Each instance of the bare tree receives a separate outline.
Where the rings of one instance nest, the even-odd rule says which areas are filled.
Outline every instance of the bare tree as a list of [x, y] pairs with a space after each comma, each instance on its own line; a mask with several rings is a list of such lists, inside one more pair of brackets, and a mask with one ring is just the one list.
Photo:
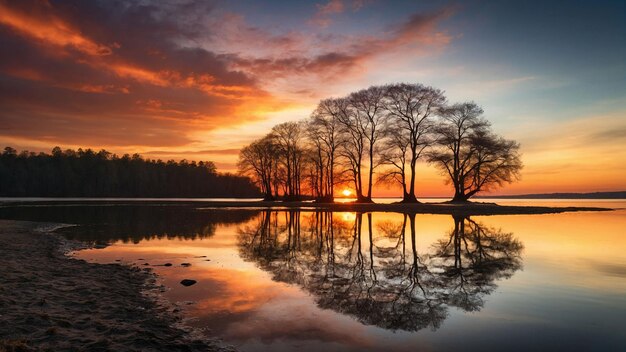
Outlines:
[[358, 201], [364, 201], [365, 197], [363, 193], [362, 168], [363, 159], [366, 152], [366, 129], [361, 118], [360, 120], [357, 114], [347, 98], [337, 99], [339, 113], [338, 117], [341, 139], [340, 143], [339, 156], [341, 156], [344, 168], [343, 173], [348, 173], [354, 184], [356, 196]]
[[[389, 136], [388, 143], [388, 150], [396, 149], [396, 151], [386, 155], [385, 162], [392, 165], [392, 170], [396, 172], [400, 171], [403, 176], [399, 179], [403, 186], [403, 202], [417, 202], [415, 191], [416, 173], [416, 163], [426, 148], [433, 144], [430, 135], [433, 124], [432, 118], [444, 106], [446, 99], [441, 90], [419, 84], [402, 84], [388, 85], [385, 90], [385, 107], [389, 115], [391, 129], [385, 133]], [[406, 174], [403, 163], [407, 161], [407, 151], [410, 172], [409, 188], [407, 192], [405, 178]]]
[[360, 127], [360, 130], [365, 141], [365, 150], [369, 158], [369, 168], [368, 177], [367, 196], [363, 197], [361, 193], [359, 201], [364, 201], [371, 202], [374, 170], [379, 164], [379, 160], [375, 160], [375, 156], [378, 150], [378, 143], [384, 135], [385, 125], [387, 114], [385, 107], [385, 94], [386, 88], [382, 86], [373, 86], [366, 89], [350, 94], [349, 101], [354, 111], [355, 119]]
[[337, 151], [340, 145], [341, 141], [339, 120], [342, 113], [345, 101], [341, 99], [325, 99], [320, 102], [310, 118], [307, 128], [307, 133], [310, 140], [315, 149], [314, 156], [314, 161], [319, 169], [318, 174], [318, 200], [328, 201], [332, 202], [334, 198], [335, 174], [335, 167], [337, 155]]
[[385, 132], [386, 136], [379, 154], [381, 164], [387, 167], [380, 173], [377, 182], [385, 184], [394, 184], [398, 183], [402, 186], [403, 192], [403, 200], [408, 198], [406, 175], [407, 173], [406, 167], [409, 148], [409, 140], [405, 131], [393, 124], [389, 124]]
[[311, 165], [308, 169], [308, 173], [306, 175], [312, 194], [318, 202], [325, 198], [325, 189], [324, 185], [326, 180], [326, 168], [328, 161], [323, 149], [323, 144], [318, 136], [321, 132], [311, 127], [311, 121], [307, 121], [307, 143], [305, 153], [307, 161], [309, 161]]
[[278, 151], [270, 136], [265, 137], [254, 142], [240, 150], [238, 166], [240, 173], [246, 175], [251, 176], [257, 183], [264, 194], [264, 200], [274, 200], [275, 196], [272, 193], [272, 188], [275, 184], [276, 171], [278, 160]]
[[506, 140], [490, 131], [490, 123], [481, 117], [483, 110], [474, 102], [451, 105], [442, 111], [442, 121], [435, 129], [438, 147], [429, 153], [428, 160], [441, 170], [449, 178], [448, 182], [452, 184], [455, 192], [452, 202], [464, 202], [480, 191], [490, 190], [506, 183], [510, 183], [518, 179], [522, 165], [519, 153], [519, 144], [514, 141]]
[[274, 140], [280, 155], [279, 161], [285, 169], [286, 177], [284, 195], [285, 200], [298, 200], [301, 195], [301, 187], [304, 153], [302, 142], [303, 134], [301, 123], [295, 122], [285, 122], [273, 127], [270, 135]]

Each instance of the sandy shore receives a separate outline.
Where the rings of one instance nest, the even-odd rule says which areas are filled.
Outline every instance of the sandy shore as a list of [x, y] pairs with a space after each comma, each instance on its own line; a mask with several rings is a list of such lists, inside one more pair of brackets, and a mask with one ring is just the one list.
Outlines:
[[172, 307], [158, 303], [149, 293], [158, 289], [153, 275], [140, 269], [114, 264], [104, 265], [90, 263], [65, 256], [63, 252], [68, 249], [68, 242], [56, 235], [46, 232], [53, 229], [53, 224], [0, 220], [0, 333], [0, 351], [222, 351], [217, 345], [194, 337], [180, 327], [180, 318], [171, 313]]

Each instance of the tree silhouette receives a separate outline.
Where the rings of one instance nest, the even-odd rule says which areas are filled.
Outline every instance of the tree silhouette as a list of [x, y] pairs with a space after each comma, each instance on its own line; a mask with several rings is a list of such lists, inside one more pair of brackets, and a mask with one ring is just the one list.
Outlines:
[[[430, 133], [434, 123], [433, 119], [445, 105], [446, 99], [442, 91], [419, 84], [393, 84], [386, 87], [386, 96], [385, 103], [390, 119], [389, 124], [390, 128], [387, 132], [388, 148], [391, 152], [386, 159], [388, 164], [393, 165], [391, 173], [397, 173], [401, 176], [399, 180], [403, 187], [403, 202], [417, 202], [415, 191], [416, 173], [417, 162], [424, 150], [432, 145], [432, 140]], [[410, 178], [408, 182], [409, 190], [405, 189], [407, 185], [405, 167], [407, 161], [409, 165]]]
[[339, 120], [342, 113], [341, 99], [325, 99], [320, 102], [311, 117], [307, 127], [309, 139], [315, 147], [315, 151], [313, 154], [313, 159], [318, 169], [315, 194], [318, 201], [328, 201], [332, 202], [334, 199], [334, 189], [336, 182], [335, 168], [337, 160], [337, 151], [341, 144], [341, 138]]
[[256, 141], [245, 147], [240, 152], [238, 166], [241, 173], [252, 177], [260, 187], [264, 195], [264, 200], [274, 200], [278, 195], [278, 148], [269, 136]]
[[369, 157], [368, 170], [369, 168], [368, 177], [367, 195], [359, 194], [360, 201], [365, 202], [372, 202], [372, 191], [374, 176], [374, 170], [378, 165], [378, 160], [376, 160], [379, 142], [384, 136], [385, 127], [387, 116], [385, 108], [385, 101], [386, 87], [376, 86], [372, 86], [366, 89], [360, 90], [349, 95], [348, 99], [358, 126], [366, 142], [365, 149]]
[[[519, 144], [496, 135], [490, 129], [489, 123], [482, 117], [482, 109], [474, 103], [448, 105], [442, 90], [420, 84], [399, 83], [370, 87], [341, 97], [322, 100], [307, 120], [300, 122], [289, 122], [275, 126], [267, 136], [242, 149], [240, 156], [240, 173], [253, 177], [264, 191], [266, 200], [273, 200], [280, 197], [285, 200], [299, 200], [306, 194], [321, 202], [333, 202], [335, 185], [352, 183], [358, 202], [371, 202], [374, 179], [381, 183], [397, 184], [402, 187], [402, 202], [417, 203], [416, 187], [418, 163], [422, 157], [440, 169], [454, 188], [453, 201], [464, 202], [479, 192], [491, 190], [517, 180], [522, 166], [519, 153]], [[255, 164], [263, 164], [264, 159], [276, 168], [271, 172]], [[264, 152], [257, 150], [262, 140], [263, 147]], [[274, 194], [270, 192], [273, 182]]]
[[300, 200], [302, 179], [304, 163], [304, 147], [302, 141], [304, 134], [301, 124], [297, 122], [286, 122], [273, 127], [270, 136], [273, 141], [278, 153], [278, 162], [281, 163], [285, 171], [286, 179], [284, 183], [285, 187], [284, 195], [286, 200]]
[[454, 188], [453, 202], [464, 202], [480, 191], [489, 190], [518, 179], [522, 165], [519, 153], [519, 144], [514, 141], [510, 141], [498, 136], [491, 132], [489, 122], [481, 117], [483, 110], [476, 103], [470, 103], [456, 104], [442, 110], [442, 122], [435, 127], [437, 142], [440, 147], [431, 151], [428, 157], [430, 162], [442, 170]]
[[365, 119], [360, 119], [352, 107], [348, 98], [343, 98], [338, 100], [339, 104], [338, 107], [340, 112], [339, 117], [341, 136], [342, 134], [341, 147], [339, 153], [341, 157], [344, 169], [342, 173], [349, 174], [354, 186], [355, 191], [358, 201], [364, 201], [365, 197], [363, 194], [363, 180], [362, 171], [366, 150], [366, 137], [367, 131], [364, 123]]

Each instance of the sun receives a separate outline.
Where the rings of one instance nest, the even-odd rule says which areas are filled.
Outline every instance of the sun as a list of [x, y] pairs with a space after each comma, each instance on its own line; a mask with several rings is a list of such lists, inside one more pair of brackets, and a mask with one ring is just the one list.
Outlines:
[[347, 189], [344, 189], [342, 192], [343, 195], [347, 197], [351, 195], [352, 194], [351, 190]]

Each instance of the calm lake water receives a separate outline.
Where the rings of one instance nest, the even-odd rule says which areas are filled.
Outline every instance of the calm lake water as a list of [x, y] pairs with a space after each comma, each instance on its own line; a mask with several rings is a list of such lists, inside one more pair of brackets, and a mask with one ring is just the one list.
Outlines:
[[[74, 256], [100, 263], [121, 262], [154, 269], [169, 289], [164, 295], [172, 301], [193, 303], [186, 306], [186, 314], [194, 319], [190, 322], [242, 351], [440, 351], [456, 349], [480, 351], [497, 350], [565, 350], [618, 351], [626, 348], [626, 201], [526, 200], [497, 200], [499, 204], [603, 206], [622, 209], [612, 212], [591, 212], [537, 215], [481, 216], [461, 218], [448, 215], [414, 215], [376, 212], [370, 213], [199, 209], [189, 206], [163, 206], [138, 203], [105, 207], [96, 203], [39, 205], [35, 202], [0, 206], [0, 218], [71, 223], [81, 225], [59, 230], [64, 236], [96, 244], [98, 248], [77, 252]], [[199, 282], [187, 288], [178, 283], [183, 279], [193, 279]]]

